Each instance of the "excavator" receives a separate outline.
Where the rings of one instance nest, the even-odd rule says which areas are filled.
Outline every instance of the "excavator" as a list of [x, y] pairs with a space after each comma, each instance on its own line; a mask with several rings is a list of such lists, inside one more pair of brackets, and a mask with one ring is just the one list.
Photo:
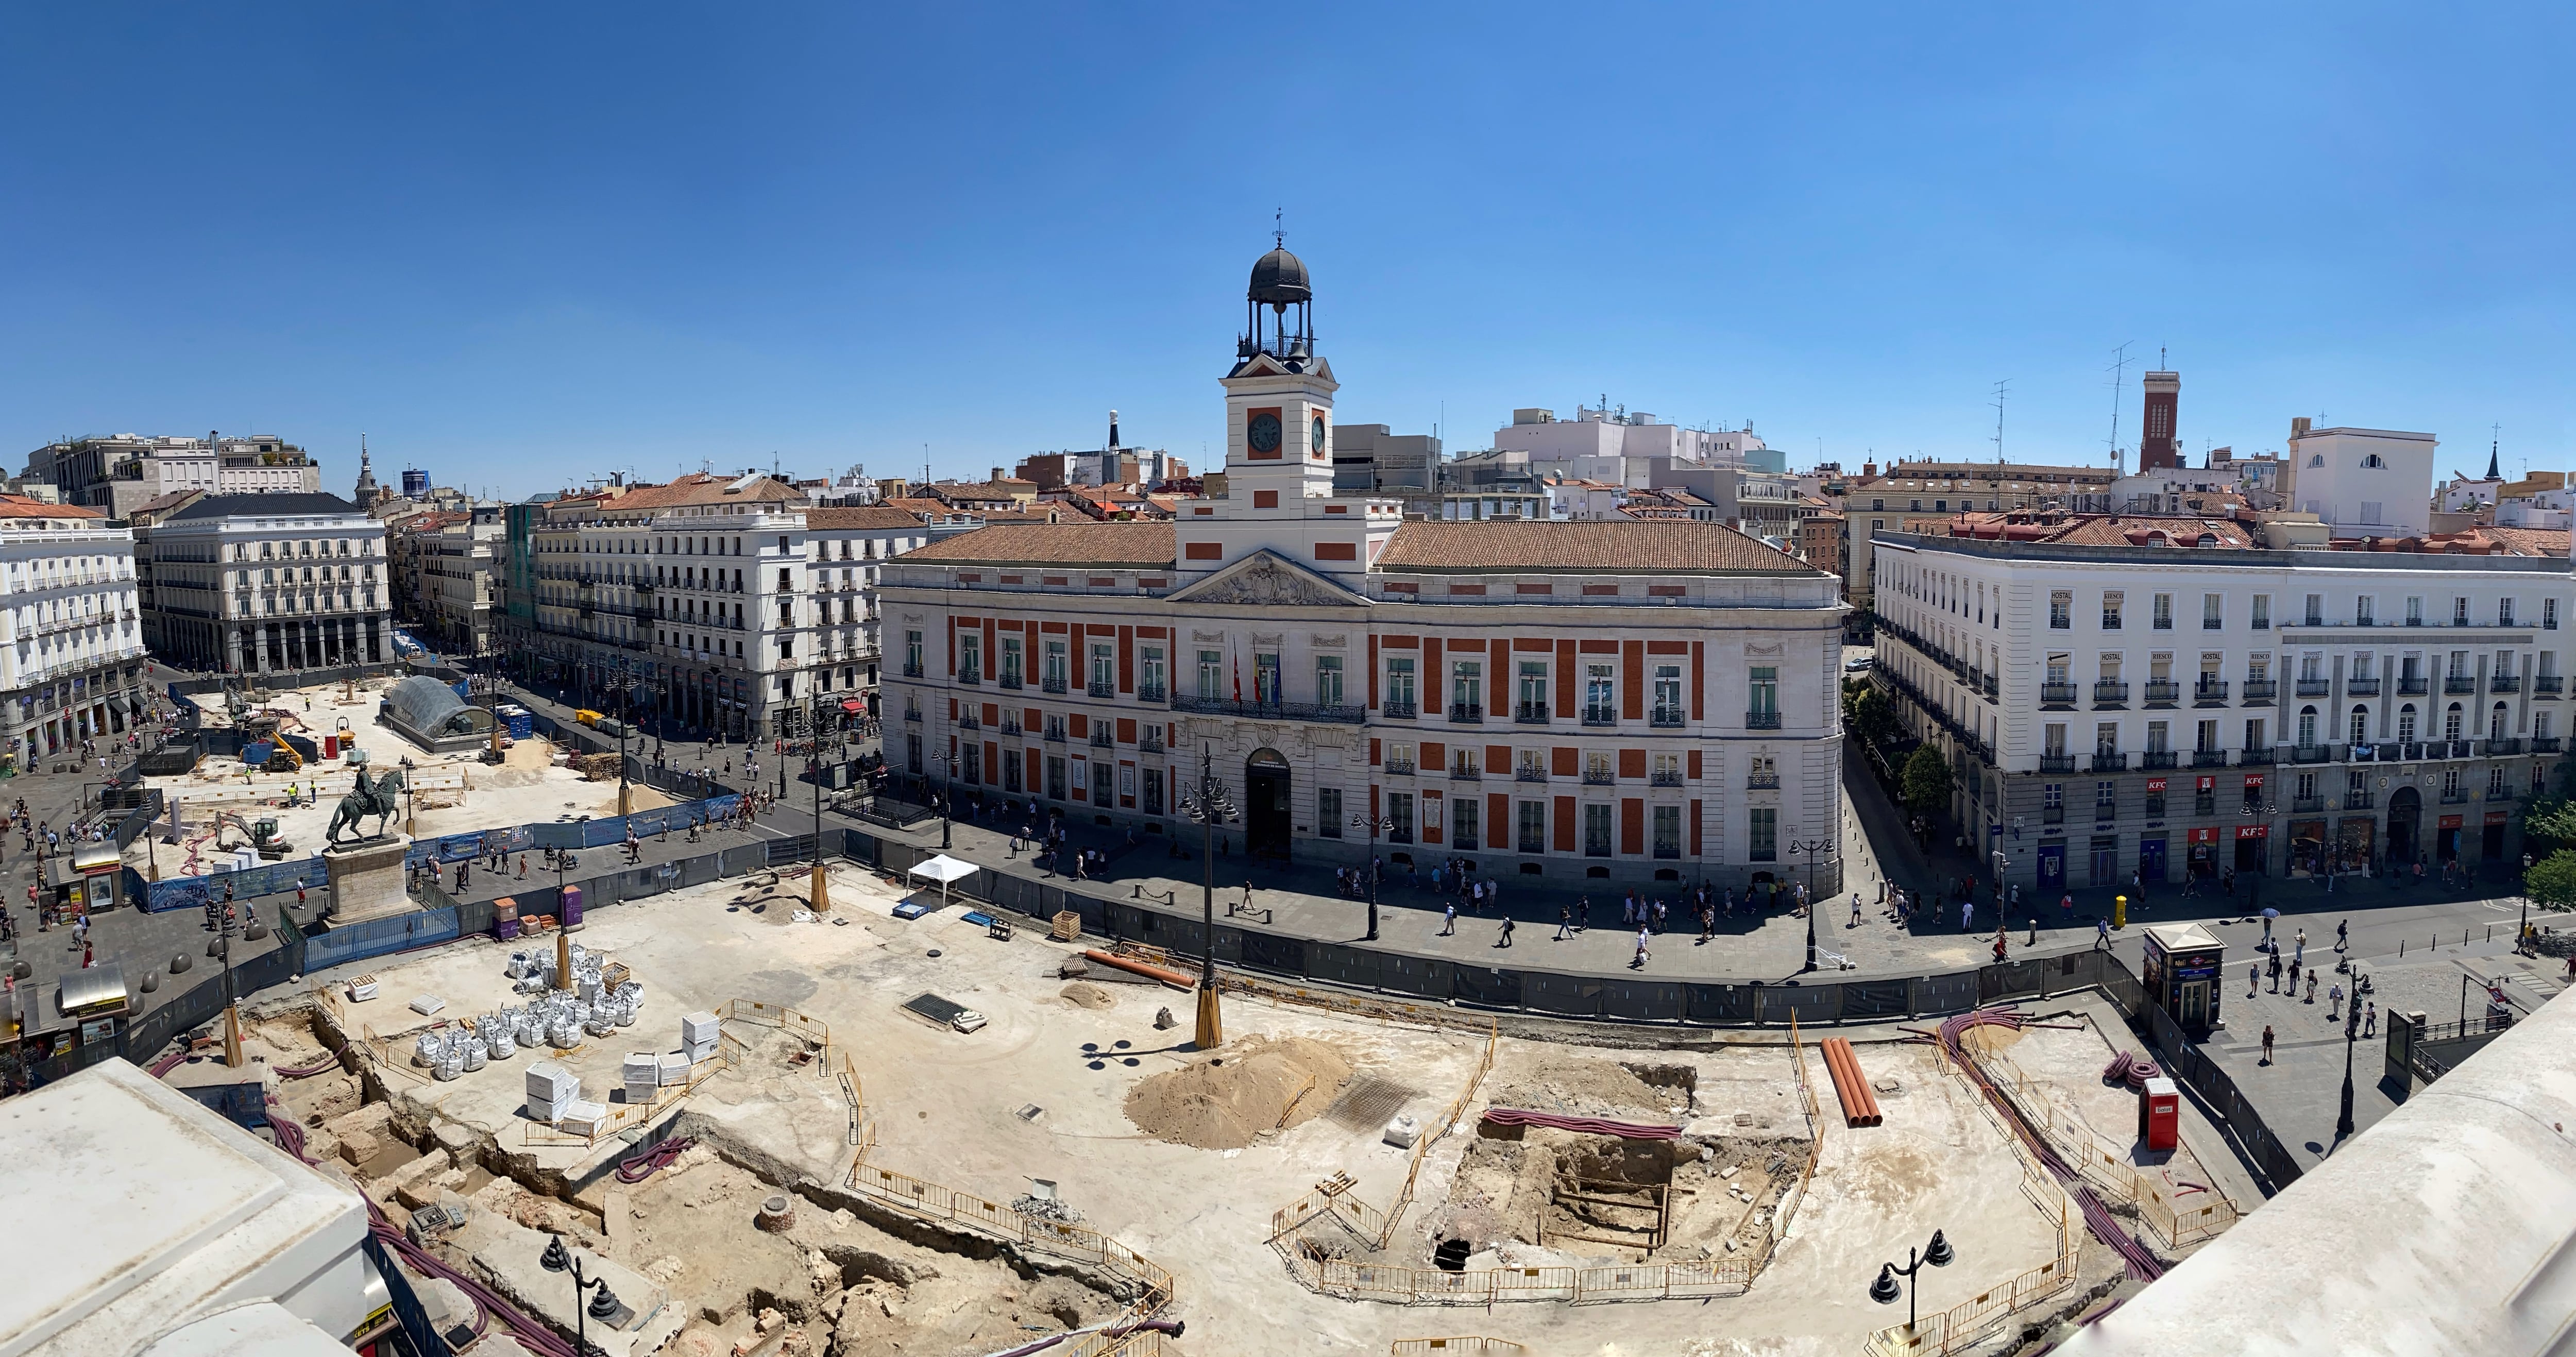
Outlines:
[[282, 860], [292, 851], [292, 844], [279, 837], [278, 820], [273, 817], [263, 817], [253, 822], [234, 812], [217, 812], [214, 818], [214, 849], [219, 852], [231, 852], [235, 846], [227, 845], [222, 840], [223, 830], [228, 827], [238, 830], [260, 858], [271, 861]]

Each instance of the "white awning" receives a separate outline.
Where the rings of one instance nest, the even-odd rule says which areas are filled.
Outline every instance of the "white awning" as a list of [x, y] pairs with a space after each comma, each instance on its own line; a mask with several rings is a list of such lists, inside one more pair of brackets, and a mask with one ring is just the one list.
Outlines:
[[973, 864], [941, 854], [916, 864], [909, 870], [908, 875], [924, 877], [944, 884], [961, 879], [975, 872], [979, 869]]

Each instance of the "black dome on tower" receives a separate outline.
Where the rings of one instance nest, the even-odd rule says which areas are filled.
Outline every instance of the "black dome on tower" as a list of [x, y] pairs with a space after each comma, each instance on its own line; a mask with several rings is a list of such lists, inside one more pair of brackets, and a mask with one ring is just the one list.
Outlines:
[[1256, 303], [1282, 305], [1311, 301], [1311, 291], [1306, 267], [1299, 258], [1281, 246], [1262, 256], [1253, 267], [1248, 288], [1248, 299]]

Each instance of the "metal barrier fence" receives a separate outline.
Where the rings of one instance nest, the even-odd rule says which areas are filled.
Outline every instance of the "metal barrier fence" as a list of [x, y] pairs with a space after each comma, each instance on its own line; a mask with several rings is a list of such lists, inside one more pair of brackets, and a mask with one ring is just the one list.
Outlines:
[[957, 1223], [1028, 1248], [1099, 1267], [1137, 1288], [1136, 1309], [1149, 1314], [1171, 1303], [1174, 1281], [1172, 1273], [1111, 1237], [1083, 1226], [1023, 1215], [995, 1202], [856, 1160], [847, 1183], [852, 1190], [921, 1217]]
[[1395, 1339], [1390, 1349], [1391, 1357], [1424, 1357], [1428, 1354], [1521, 1353], [1527, 1351], [1526, 1346], [1512, 1341], [1480, 1336], [1455, 1336], [1449, 1337]]

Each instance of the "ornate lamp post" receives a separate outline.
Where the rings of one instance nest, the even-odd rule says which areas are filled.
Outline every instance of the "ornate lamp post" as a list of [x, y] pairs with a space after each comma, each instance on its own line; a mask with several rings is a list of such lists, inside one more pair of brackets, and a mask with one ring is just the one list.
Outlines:
[[1194, 1044], [1201, 1050], [1210, 1050], [1222, 1044], [1215, 952], [1213, 896], [1213, 833], [1219, 821], [1238, 822], [1240, 818], [1229, 791], [1213, 772], [1212, 745], [1203, 749], [1203, 768], [1194, 793], [1184, 790], [1177, 799], [1182, 814], [1202, 825], [1204, 959], [1198, 995]]
[[1369, 836], [1369, 854], [1366, 870], [1368, 890], [1368, 926], [1365, 940], [1374, 941], [1379, 939], [1379, 918], [1378, 877], [1375, 849], [1380, 832], [1391, 834], [1393, 826], [1391, 817], [1372, 817], [1364, 813], [1354, 813], [1350, 818], [1351, 828], [1367, 828]]
[[1909, 1264], [1901, 1269], [1891, 1263], [1883, 1263], [1882, 1270], [1869, 1292], [1871, 1299], [1883, 1304], [1892, 1304], [1901, 1293], [1909, 1295], [1908, 1337], [1912, 1338], [1916, 1321], [1915, 1289], [1902, 1287], [1896, 1279], [1901, 1276], [1910, 1279], [1926, 1264], [1943, 1268], [1956, 1259], [1941, 1230], [1937, 1228], [1930, 1242], [1918, 1258], [1913, 1250], [1909, 1250]]
[[1806, 858], [1805, 868], [1808, 888], [1806, 957], [1800, 973], [1812, 972], [1819, 969], [1818, 956], [1819, 947], [1816, 931], [1816, 918], [1819, 904], [1813, 892], [1813, 872], [1818, 856], [1831, 850], [1834, 842], [1829, 838], [1791, 839], [1788, 850], [1793, 857], [1803, 853]]
[[626, 1308], [610, 1289], [605, 1278], [591, 1278], [564, 1245], [562, 1237], [558, 1235], [551, 1239], [540, 1259], [542, 1267], [551, 1272], [569, 1272], [575, 1283], [577, 1330], [577, 1351], [584, 1357], [602, 1351], [586, 1340], [586, 1323], [589, 1317], [599, 1317], [605, 1322], [613, 1320]]

